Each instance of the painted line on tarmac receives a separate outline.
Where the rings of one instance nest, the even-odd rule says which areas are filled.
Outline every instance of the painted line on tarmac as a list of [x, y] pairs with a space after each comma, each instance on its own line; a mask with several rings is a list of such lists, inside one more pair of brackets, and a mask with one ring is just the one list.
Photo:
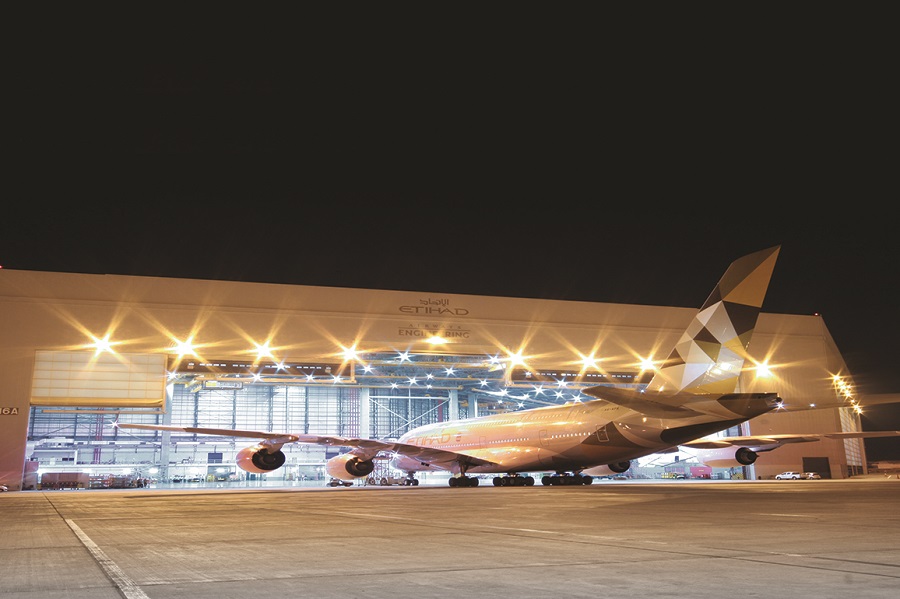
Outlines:
[[151, 599], [140, 588], [136, 583], [132, 580], [91, 540], [72, 520], [66, 519], [65, 521], [101, 567], [126, 599]]

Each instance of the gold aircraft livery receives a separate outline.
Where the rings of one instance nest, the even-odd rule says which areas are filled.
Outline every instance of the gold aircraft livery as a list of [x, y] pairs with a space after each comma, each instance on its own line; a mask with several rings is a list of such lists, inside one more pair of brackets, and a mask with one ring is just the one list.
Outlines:
[[732, 263], [644, 390], [618, 389], [600, 385], [582, 391], [594, 400], [420, 426], [394, 440], [351, 438], [336, 436], [158, 425], [116, 423], [123, 429], [144, 429], [260, 439], [259, 443], [241, 450], [236, 457], [239, 468], [252, 473], [272, 472], [286, 463], [282, 445], [295, 442], [351, 448], [347, 452], [327, 460], [326, 470], [332, 477], [343, 480], [363, 479], [374, 471], [376, 459], [391, 459], [393, 468], [406, 472], [409, 484], [417, 484], [416, 471], [450, 471], [450, 487], [477, 486], [479, 479], [472, 474], [495, 473], [494, 486], [534, 485], [533, 473], [544, 473], [542, 484], [590, 484], [593, 475], [625, 472], [638, 457], [677, 450], [679, 446], [709, 451], [719, 466], [754, 463], [758, 451], [770, 451], [787, 442], [814, 441], [826, 436], [836, 438], [880, 436], [876, 433], [852, 433], [704, 438], [781, 407], [782, 401], [776, 393], [735, 393], [757, 318], [781, 247], [777, 246], [744, 256]]

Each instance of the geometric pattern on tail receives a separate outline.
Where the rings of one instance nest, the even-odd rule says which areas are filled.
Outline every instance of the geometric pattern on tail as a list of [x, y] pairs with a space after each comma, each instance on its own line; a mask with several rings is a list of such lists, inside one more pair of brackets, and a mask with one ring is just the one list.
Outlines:
[[761, 308], [781, 246], [776, 246], [741, 257], [732, 263], [678, 341], [669, 356], [659, 367], [647, 387], [648, 391], [707, 393], [730, 393], [735, 391]]

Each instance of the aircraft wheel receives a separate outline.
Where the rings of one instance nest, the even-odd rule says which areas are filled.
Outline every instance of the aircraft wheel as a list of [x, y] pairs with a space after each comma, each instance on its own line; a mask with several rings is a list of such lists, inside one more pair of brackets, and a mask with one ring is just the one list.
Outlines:
[[527, 476], [525, 479], [525, 486], [534, 486], [535, 482], [535, 478], [531, 476]]
[[458, 480], [456, 477], [453, 477], [449, 478], [448, 483], [451, 488], [454, 488], [458, 486]]
[[475, 477], [471, 477], [473, 478], [469, 478], [468, 486], [473, 487], [477, 487], [479, 484], [479, 479]]
[[584, 485], [588, 485], [592, 484], [594, 478], [588, 475], [583, 475], [582, 478], [582, 484]]
[[494, 477], [493, 480], [493, 485], [498, 487], [503, 485], [503, 481], [502, 477]]
[[419, 484], [419, 480], [417, 479], [413, 479], [412, 485], [414, 486], [418, 486]]
[[541, 480], [542, 484], [543, 485], [548, 486], [553, 484], [552, 479], [550, 476], [543, 476]]

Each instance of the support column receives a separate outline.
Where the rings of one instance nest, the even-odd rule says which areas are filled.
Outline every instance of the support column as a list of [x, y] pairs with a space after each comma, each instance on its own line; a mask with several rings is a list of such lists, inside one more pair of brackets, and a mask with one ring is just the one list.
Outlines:
[[[169, 471], [171, 436], [171, 431], [161, 431], [160, 438], [159, 470], [158, 475], [158, 480], [168, 482], [170, 481]], [[174, 384], [166, 384], [165, 391], [165, 400], [164, 411], [161, 424], [168, 425], [172, 425], [172, 398], [174, 391]]]
[[449, 399], [449, 407], [448, 416], [449, 420], [457, 420], [459, 417], [459, 392], [455, 389], [450, 390], [448, 395]]
[[371, 430], [370, 413], [371, 407], [370, 390], [367, 386], [359, 389], [359, 407], [360, 411], [359, 416], [359, 437], [363, 439], [371, 439]]

